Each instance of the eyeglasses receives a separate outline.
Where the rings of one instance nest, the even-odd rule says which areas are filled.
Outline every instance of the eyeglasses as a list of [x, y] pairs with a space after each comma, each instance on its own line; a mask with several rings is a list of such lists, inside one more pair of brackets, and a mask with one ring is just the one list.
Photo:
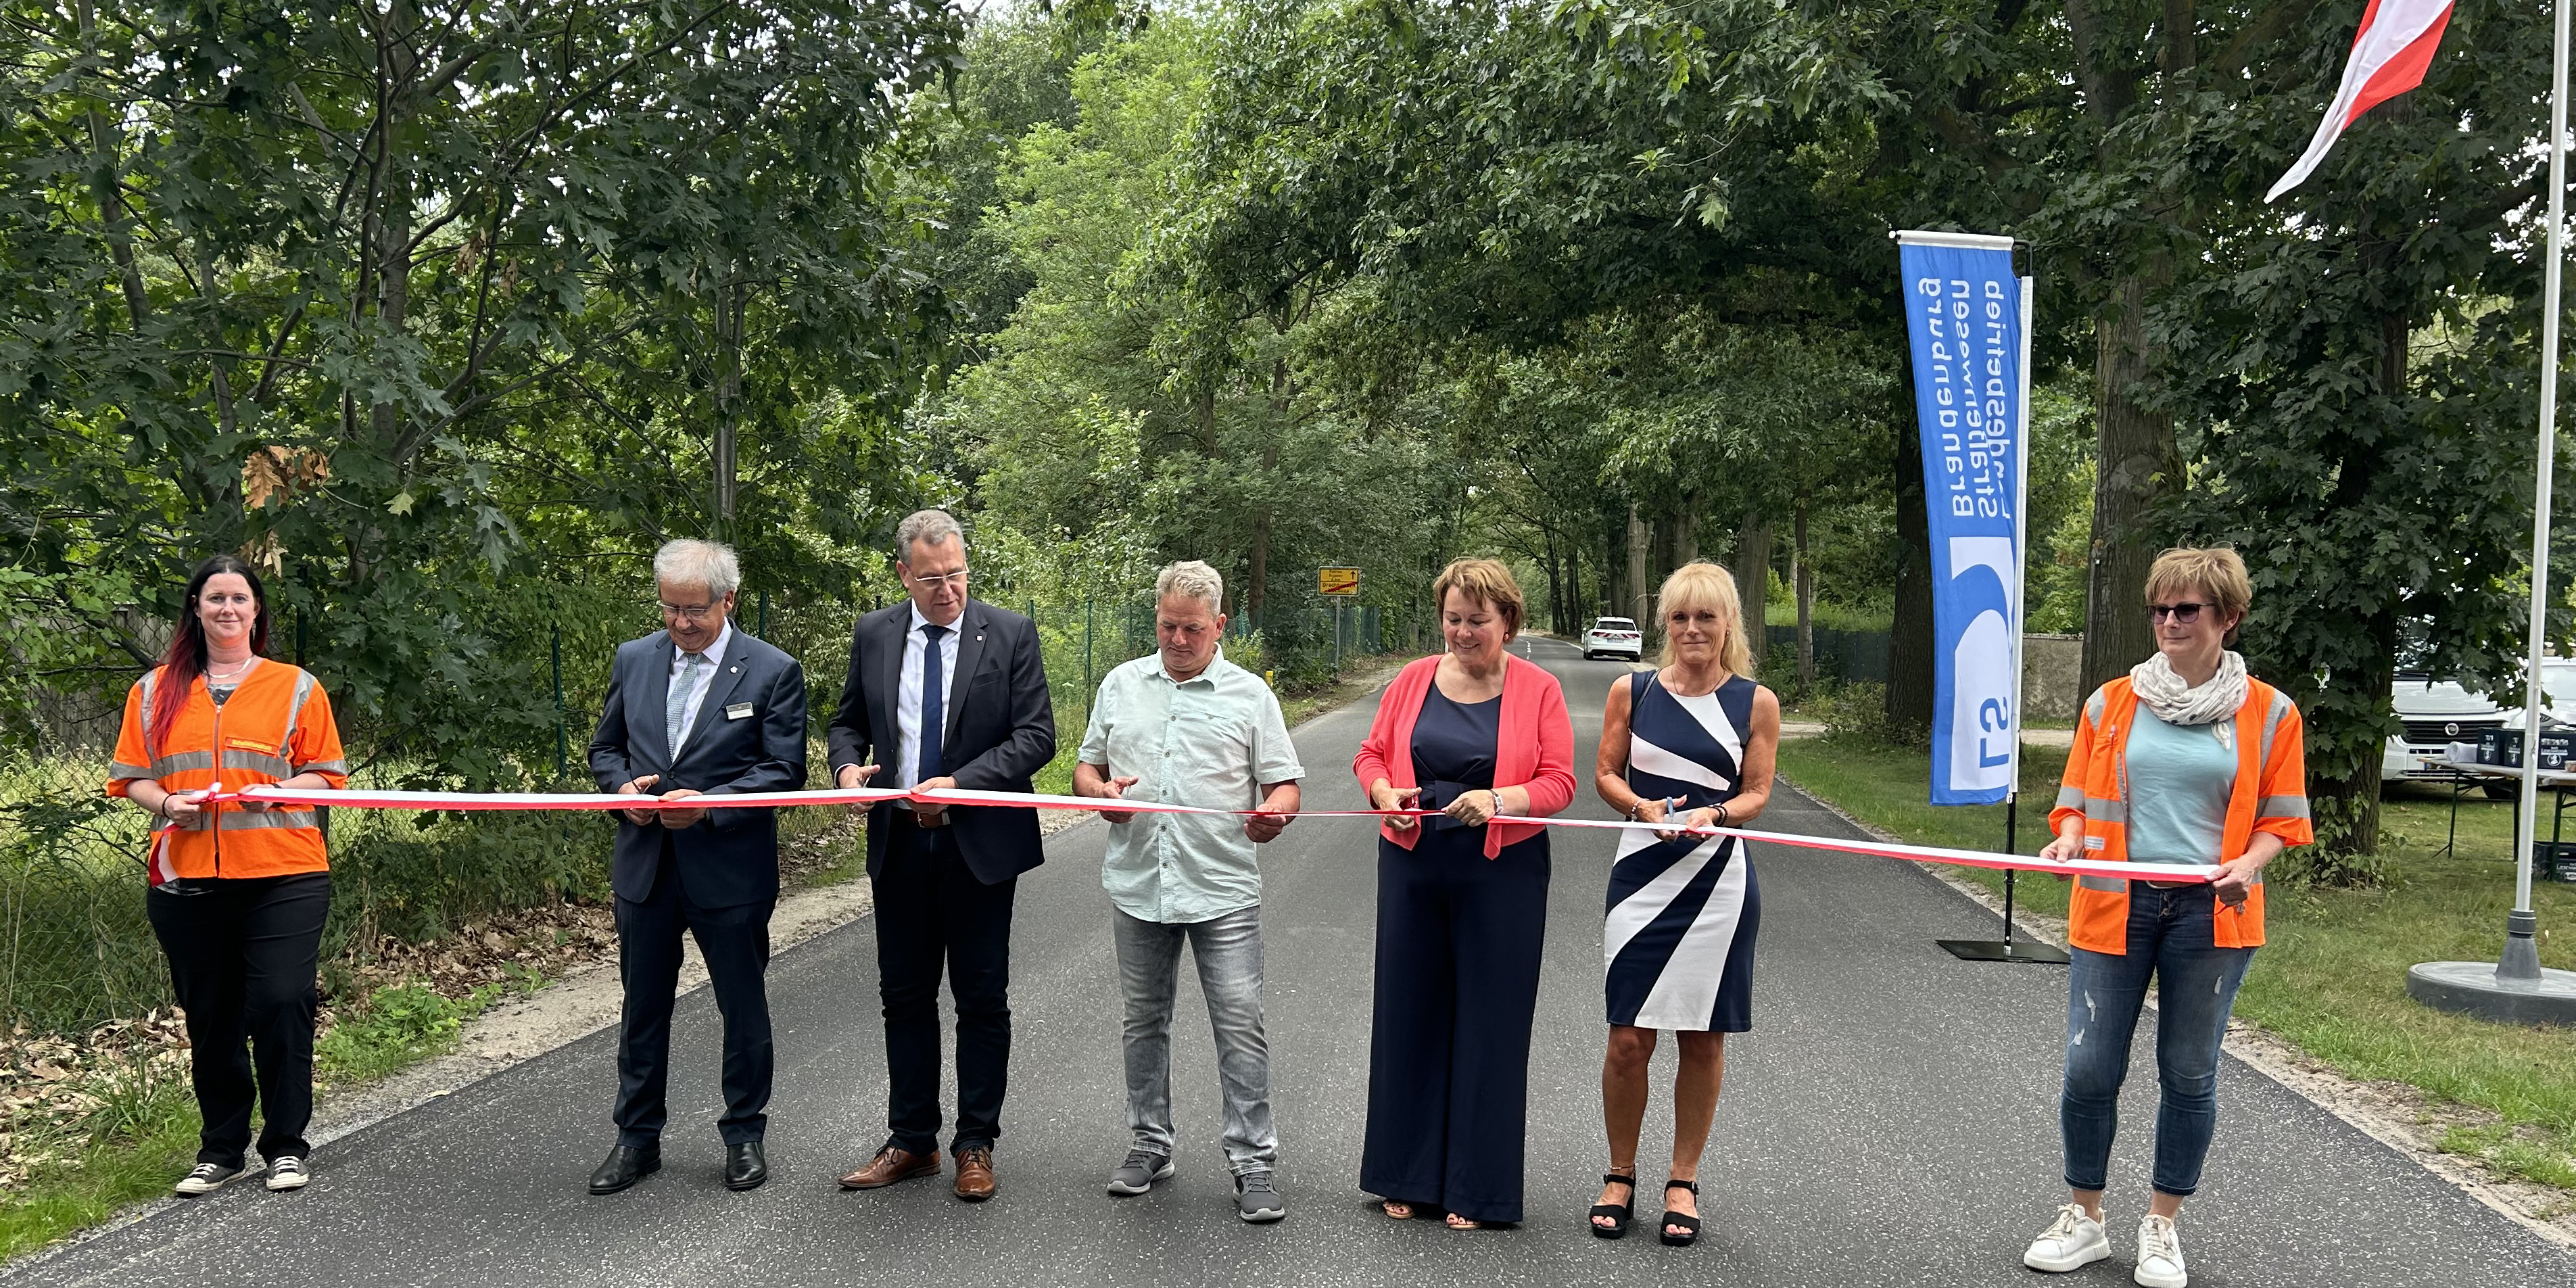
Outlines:
[[2211, 605], [2195, 602], [2186, 602], [2173, 604], [2152, 604], [2147, 607], [2152, 620], [2160, 622], [2170, 615], [2178, 623], [2186, 625], [2193, 624], [2203, 609]]
[[674, 605], [667, 602], [660, 602], [658, 606], [665, 617], [676, 618], [693, 621], [702, 620], [717, 611], [717, 606], [711, 603], [691, 606]]
[[952, 586], [961, 589], [966, 585], [968, 570], [962, 569], [946, 574], [934, 575], [911, 572], [907, 567], [906, 574], [912, 581], [929, 587]]

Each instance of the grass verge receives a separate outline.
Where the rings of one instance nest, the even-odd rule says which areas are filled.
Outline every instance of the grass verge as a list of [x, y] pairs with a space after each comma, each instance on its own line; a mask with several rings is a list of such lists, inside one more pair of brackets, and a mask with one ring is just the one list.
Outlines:
[[[2458, 803], [2458, 841], [2453, 853], [2441, 853], [2450, 824], [2448, 798], [2403, 786], [2383, 806], [2383, 847], [2390, 856], [2387, 884], [2363, 891], [2273, 886], [2268, 892], [2267, 939], [2238, 999], [2236, 1015], [2274, 1033], [2350, 1079], [2412, 1085], [2443, 1110], [2445, 1151], [2476, 1159], [2507, 1175], [2576, 1194], [2576, 1031], [2492, 1024], [2423, 1007], [2405, 993], [2406, 969], [2420, 960], [2490, 960], [2500, 948], [2513, 885], [2510, 805], [2471, 796]], [[2003, 806], [1938, 808], [1926, 804], [1927, 753], [1800, 738], [1781, 744], [1780, 771], [1803, 790], [1912, 843], [1996, 850], [2004, 837]], [[2033, 854], [2048, 837], [2044, 803], [2053, 800], [2065, 752], [2026, 747], [2018, 850]], [[2576, 924], [2576, 886], [2541, 882], [2535, 893], [2545, 965], [2576, 970], [2576, 935], [2554, 940], [2548, 930]], [[2056, 878], [2017, 881], [2017, 905], [2033, 914], [2064, 916], [2068, 886]], [[1943, 870], [2001, 894], [2004, 874], [1971, 867]]]

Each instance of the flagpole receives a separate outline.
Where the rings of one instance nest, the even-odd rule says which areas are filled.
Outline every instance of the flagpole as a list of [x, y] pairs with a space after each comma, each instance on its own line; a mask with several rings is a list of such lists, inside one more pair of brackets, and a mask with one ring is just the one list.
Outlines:
[[2515, 905], [2509, 917], [2507, 942], [2496, 968], [2498, 980], [2540, 981], [2533, 889], [2543, 687], [2541, 681], [2547, 626], [2548, 572], [2553, 490], [2560, 337], [2570, 25], [2569, 0], [2555, 0], [2554, 18], [2547, 244], [2544, 287], [2542, 378], [2540, 388], [2524, 735], [2525, 750], [2521, 791], [2516, 804], [2519, 826]]
[[2548, 582], [2559, 365], [2570, 29], [2569, 0], [2555, 0], [2542, 331], [2542, 350], [2521, 781], [2517, 800], [2516, 891], [2503, 950], [2491, 969], [2483, 963], [2435, 962], [2418, 964], [2409, 971], [2409, 994], [2429, 1005], [2511, 1022], [2576, 1023], [2576, 972], [2544, 969], [2539, 963], [2533, 890], [2542, 713], [2542, 672], [2547, 631]]

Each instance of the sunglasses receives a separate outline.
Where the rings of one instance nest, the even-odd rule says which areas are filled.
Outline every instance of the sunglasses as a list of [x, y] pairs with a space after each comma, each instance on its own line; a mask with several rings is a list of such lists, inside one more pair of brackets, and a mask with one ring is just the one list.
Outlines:
[[2202, 610], [2211, 606], [2196, 601], [2172, 604], [2152, 604], [2147, 606], [2152, 620], [2160, 622], [2169, 615], [2178, 623], [2188, 625], [2196, 622]]

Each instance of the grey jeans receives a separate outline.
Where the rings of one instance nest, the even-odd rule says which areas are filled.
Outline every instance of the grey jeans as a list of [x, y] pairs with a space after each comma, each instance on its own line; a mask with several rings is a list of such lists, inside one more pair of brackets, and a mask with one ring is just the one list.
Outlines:
[[1258, 905], [1210, 920], [1192, 923], [1155, 923], [1112, 909], [1124, 1007], [1123, 1047], [1134, 1147], [1170, 1157], [1175, 1139], [1171, 1116], [1169, 1034], [1174, 1011], [1179, 956], [1185, 940], [1190, 944], [1212, 1024], [1224, 1099], [1223, 1146], [1235, 1175], [1274, 1168], [1276, 1143], [1269, 1101], [1269, 1067], [1261, 997], [1263, 963]]

